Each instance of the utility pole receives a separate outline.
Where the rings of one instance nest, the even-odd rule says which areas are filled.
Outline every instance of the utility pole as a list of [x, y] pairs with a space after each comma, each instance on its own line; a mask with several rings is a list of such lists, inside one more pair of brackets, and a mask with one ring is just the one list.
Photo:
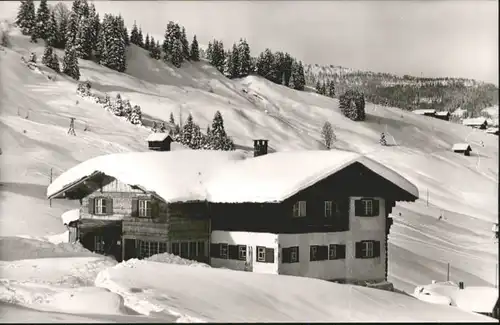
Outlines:
[[[53, 174], [53, 170], [54, 169], [50, 168], [50, 179], [49, 186], [52, 182]], [[51, 207], [52, 206], [51, 204], [52, 200], [50, 198], [49, 202], [49, 206]]]
[[428, 208], [429, 205], [429, 191], [427, 187], [427, 199], [426, 202]]

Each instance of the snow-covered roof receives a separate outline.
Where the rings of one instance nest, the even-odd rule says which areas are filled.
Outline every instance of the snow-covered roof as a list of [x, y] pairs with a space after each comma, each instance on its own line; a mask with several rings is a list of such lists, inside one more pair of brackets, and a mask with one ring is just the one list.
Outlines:
[[470, 150], [470, 148], [469, 144], [465, 143], [456, 143], [458, 144], [454, 144], [452, 148], [453, 151], [464, 151], [468, 149]]
[[159, 133], [152, 133], [147, 137], [146, 141], [163, 141], [170, 135], [167, 133], [161, 133], [157, 132]]
[[413, 113], [421, 115], [426, 114], [435, 114], [436, 112], [436, 110], [434, 109], [417, 109], [412, 111]]
[[491, 127], [493, 128], [489, 128], [485, 131], [488, 133], [495, 133], [499, 132], [499, 128], [497, 127]]
[[392, 170], [368, 158], [356, 153], [338, 150], [324, 151], [294, 151], [273, 153], [254, 158], [245, 159], [244, 153], [237, 151], [232, 152], [201, 150], [187, 151], [123, 153], [101, 156], [84, 162], [70, 169], [57, 178], [46, 190], [49, 197], [60, 192], [70, 185], [98, 171], [115, 178], [127, 184], [140, 186], [149, 191], [153, 191], [168, 202], [172, 202], [206, 200], [210, 202], [228, 203], [259, 202], [280, 202], [324, 178], [333, 174], [353, 163], [358, 162], [417, 198], [419, 195], [417, 187]]
[[486, 122], [486, 118], [482, 117], [476, 117], [478, 118], [473, 118], [463, 119], [462, 123], [464, 124], [462, 125], [481, 125], [485, 123]]
[[70, 222], [78, 220], [80, 217], [80, 210], [78, 209], [74, 209], [64, 212], [61, 216], [61, 218], [64, 225], [68, 225]]
[[439, 111], [434, 114], [437, 116], [446, 116], [450, 114], [449, 111]]

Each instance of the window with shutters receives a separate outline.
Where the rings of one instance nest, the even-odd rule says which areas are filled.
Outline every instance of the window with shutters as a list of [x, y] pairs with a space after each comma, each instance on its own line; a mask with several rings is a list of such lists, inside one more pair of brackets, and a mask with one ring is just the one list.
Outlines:
[[371, 240], [369, 241], [365, 241], [357, 242], [356, 245], [356, 258], [373, 258], [380, 257], [380, 241], [377, 241]]
[[293, 206], [293, 217], [305, 217], [306, 215], [306, 201], [297, 201]]
[[345, 259], [345, 245], [339, 244], [330, 244], [329, 247], [329, 252], [328, 256], [329, 260]]
[[283, 258], [282, 256], [282, 262], [285, 263], [295, 263], [299, 262], [299, 247], [297, 246], [293, 247], [285, 248], [282, 249]]
[[138, 200], [138, 216], [141, 217], [151, 217], [151, 201], [149, 200]]
[[260, 262], [266, 262], [266, 249], [265, 247], [257, 246], [257, 261]]
[[320, 261], [327, 260], [328, 258], [328, 246], [320, 245], [314, 245], [310, 246], [310, 261]]
[[221, 243], [219, 248], [220, 250], [219, 258], [224, 259], [228, 259], [228, 244], [222, 243]]
[[238, 245], [238, 256], [239, 260], [246, 260], [247, 254], [247, 247], [244, 245]]
[[362, 199], [364, 200], [361, 200], [363, 212], [363, 215], [369, 216], [373, 215], [373, 200], [366, 199]]
[[373, 257], [374, 253], [373, 246], [373, 242], [369, 241], [365, 242], [362, 242], [362, 257], [369, 258]]
[[94, 214], [99, 215], [103, 215], [108, 213], [107, 202], [106, 198], [95, 198], [94, 201]]
[[324, 216], [327, 217], [332, 217], [333, 215], [333, 202], [331, 201], [325, 201], [324, 212]]

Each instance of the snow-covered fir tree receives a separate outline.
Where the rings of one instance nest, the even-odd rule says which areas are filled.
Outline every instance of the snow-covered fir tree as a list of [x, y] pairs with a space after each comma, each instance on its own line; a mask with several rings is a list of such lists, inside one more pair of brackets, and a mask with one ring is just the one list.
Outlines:
[[175, 67], [180, 68], [184, 60], [183, 53], [183, 47], [182, 43], [180, 39], [176, 39], [173, 44], [171, 52], [171, 62]]
[[332, 144], [335, 140], [335, 137], [332, 125], [327, 121], [328, 122], [325, 122], [322, 128], [321, 133], [323, 140], [324, 143], [327, 149], [331, 149], [332, 145]]
[[154, 37], [151, 37], [149, 49], [150, 56], [155, 59], [158, 60], [162, 59], [161, 58], [161, 48], [159, 42], [160, 41], [155, 41]]
[[161, 122], [158, 128], [158, 132], [162, 133], [166, 133], [167, 129], [164, 122]]
[[164, 37], [162, 48], [165, 55], [164, 58], [165, 62], [167, 62], [171, 61], [172, 51], [172, 49], [174, 45], [175, 40], [179, 40], [180, 38], [180, 29], [178, 25], [172, 21], [169, 21], [167, 25]]
[[203, 145], [204, 139], [204, 137], [202, 133], [199, 125], [195, 124], [193, 126], [193, 130], [191, 144], [190, 148], [193, 149], [201, 149]]
[[78, 15], [74, 12], [71, 12], [66, 27], [66, 35], [65, 40], [66, 38], [65, 48], [70, 48], [74, 46], [76, 46], [76, 40], [78, 35], [79, 27], [79, 19]]
[[156, 121], [153, 121], [153, 123], [151, 129], [151, 130], [153, 133], [157, 133], [158, 131], [158, 127]]
[[269, 80], [273, 80], [276, 74], [274, 70], [274, 56], [271, 50], [267, 48], [264, 52], [261, 53], [257, 59], [256, 67], [257, 69], [257, 74]]
[[53, 11], [56, 15], [57, 29], [57, 44], [55, 47], [60, 49], [64, 49], [66, 44], [66, 36], [69, 19], [71, 13], [64, 3], [60, 2], [54, 7]]
[[227, 51], [226, 52], [225, 57], [224, 68], [223, 73], [226, 77], [231, 78], [232, 59], [233, 56], [231, 51], [229, 50]]
[[182, 128], [181, 140], [180, 142], [184, 145], [189, 146], [191, 149], [192, 145], [193, 133], [194, 123], [192, 115], [190, 113], [187, 118], [185, 123]]
[[126, 116], [130, 121], [130, 117], [133, 109], [131, 104], [129, 100], [123, 100], [123, 116]]
[[59, 74], [60, 70], [58, 58], [56, 54], [51, 46], [47, 46], [44, 51], [44, 53], [42, 57], [42, 64], [52, 69]]
[[75, 48], [78, 57], [87, 60], [91, 58], [94, 45], [93, 33], [94, 23], [93, 19], [89, 17], [83, 17], [80, 19], [78, 31], [75, 41]]
[[139, 37], [139, 31], [138, 27], [136, 23], [136, 21], [134, 21], [134, 23], [130, 33], [130, 43], [133, 44], [138, 45], [140, 44]]
[[239, 50], [235, 43], [233, 45], [231, 53], [231, 60], [230, 64], [229, 71], [230, 78], [239, 78], [240, 76], [240, 67]]
[[111, 111], [112, 109], [112, 104], [109, 94], [106, 94], [104, 100], [104, 102], [103, 107], [107, 110]]
[[103, 20], [98, 42], [99, 62], [102, 65], [117, 71], [122, 72], [126, 71], [126, 48], [125, 41], [123, 38], [123, 27], [119, 17], [113, 17], [112, 15], [106, 14]]
[[112, 112], [117, 116], [124, 116], [124, 104], [123, 99], [122, 99], [120, 94], [117, 94], [115, 101], [112, 106]]
[[89, 16], [91, 28], [91, 38], [92, 50], [97, 50], [98, 37], [100, 29], [100, 19], [99, 15], [96, 11], [94, 4], [92, 2], [89, 7]]
[[43, 39], [46, 40], [48, 36], [48, 31], [47, 33], [50, 17], [50, 12], [47, 4], [47, 0], [41, 0], [37, 11], [36, 18], [36, 25], [35, 32], [37, 36], [38, 37]]
[[150, 38], [148, 33], [147, 32], [144, 44], [144, 49], [149, 51], [150, 49]]
[[175, 121], [173, 113], [171, 112], [169, 116], [169, 125], [170, 123], [172, 127], [173, 126], [175, 125]]
[[124, 40], [124, 45], [126, 46], [130, 45], [130, 40], [128, 31], [126, 27], [123, 19], [121, 15], [115, 18], [119, 30], [121, 30], [122, 38], [123, 42]]
[[354, 90], [347, 90], [344, 94], [339, 97], [339, 106], [343, 115], [355, 121], [361, 121], [365, 120], [365, 104], [364, 95], [360, 91]]
[[322, 91], [321, 87], [321, 83], [320, 80], [317, 80], [315, 87], [315, 89], [316, 93], [321, 95], [321, 91]]
[[335, 85], [333, 81], [334, 80], [329, 80], [328, 85], [328, 96], [333, 98], [335, 95]]
[[47, 28], [47, 33], [46, 44], [51, 47], [56, 47], [58, 44], [58, 37], [57, 33], [58, 33], [57, 27], [57, 23], [56, 21], [54, 12], [50, 13], [50, 17]]
[[138, 46], [141, 46], [139, 47], [144, 48], [144, 39], [143, 35], [142, 30], [143, 29], [139, 28], [138, 39], [139, 41]]
[[303, 66], [301, 62], [294, 61], [294, 63], [292, 66], [292, 74], [291, 78], [293, 81], [293, 86], [291, 83], [290, 87], [297, 90], [304, 90], [305, 86], [305, 78]]
[[240, 67], [239, 65], [239, 71], [240, 77], [244, 77], [248, 76], [251, 72], [251, 55], [249, 46], [246, 40], [241, 38], [238, 47], [238, 55]]
[[62, 72], [67, 75], [76, 80], [79, 80], [80, 76], [78, 61], [78, 57], [77, 56], [74, 47], [69, 47], [65, 50], [65, 54], [63, 60], [63, 70]]
[[17, 14], [16, 21], [17, 26], [20, 28], [23, 35], [31, 35], [35, 31], [36, 21], [35, 6], [33, 0], [22, 0]]
[[142, 114], [140, 106], [136, 105], [135, 105], [132, 110], [132, 112], [130, 116], [130, 122], [133, 124], [138, 125], [142, 125]]
[[207, 58], [212, 66], [214, 66], [219, 72], [224, 73], [225, 64], [226, 60], [226, 53], [224, 49], [223, 42], [214, 39], [213, 42], [209, 42], [208, 48], [207, 51]]
[[190, 55], [190, 60], [193, 61], [200, 61], [200, 57], [198, 41], [197, 40], [196, 35], [194, 35], [193, 40], [191, 44]]
[[224, 122], [220, 111], [217, 111], [214, 116], [211, 129], [210, 134], [211, 139], [210, 148], [214, 150], [234, 150], [234, 144], [230, 138], [227, 135], [224, 128]]
[[181, 36], [180, 40], [182, 44], [182, 50], [183, 56], [185, 60], [189, 60], [190, 58], [190, 52], [189, 43], [187, 39], [186, 32], [184, 27], [182, 27], [181, 30]]

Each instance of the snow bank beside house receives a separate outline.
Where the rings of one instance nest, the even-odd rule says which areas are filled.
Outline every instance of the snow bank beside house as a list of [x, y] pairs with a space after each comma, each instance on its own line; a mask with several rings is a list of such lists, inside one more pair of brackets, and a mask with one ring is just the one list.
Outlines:
[[145, 259], [143, 260], [147, 261], [163, 263], [182, 265], [186, 265], [200, 267], [211, 267], [207, 264], [196, 261], [182, 258], [179, 256], [169, 253], [162, 253], [160, 254], [152, 255], [152, 256]]
[[[0, 261], [9, 261], [40, 258], [73, 257], [98, 257], [99, 255], [93, 253], [86, 249], [78, 243], [71, 244], [63, 241], [63, 234], [52, 236], [48, 239], [23, 238], [21, 237], [0, 237]], [[61, 240], [62, 242], [56, 244], [57, 240]], [[50, 240], [55, 242], [48, 241]]]
[[220, 269], [191, 267], [166, 263], [157, 263], [143, 260], [122, 263], [102, 271], [95, 280], [97, 286], [106, 288], [123, 296], [127, 307], [146, 315], [179, 315], [183, 320], [215, 322], [432, 322], [436, 321], [447, 322], [494, 322], [495, 320], [487, 317], [457, 310], [453, 308], [425, 303], [406, 295], [362, 287], [338, 284], [309, 278], [273, 275]]

